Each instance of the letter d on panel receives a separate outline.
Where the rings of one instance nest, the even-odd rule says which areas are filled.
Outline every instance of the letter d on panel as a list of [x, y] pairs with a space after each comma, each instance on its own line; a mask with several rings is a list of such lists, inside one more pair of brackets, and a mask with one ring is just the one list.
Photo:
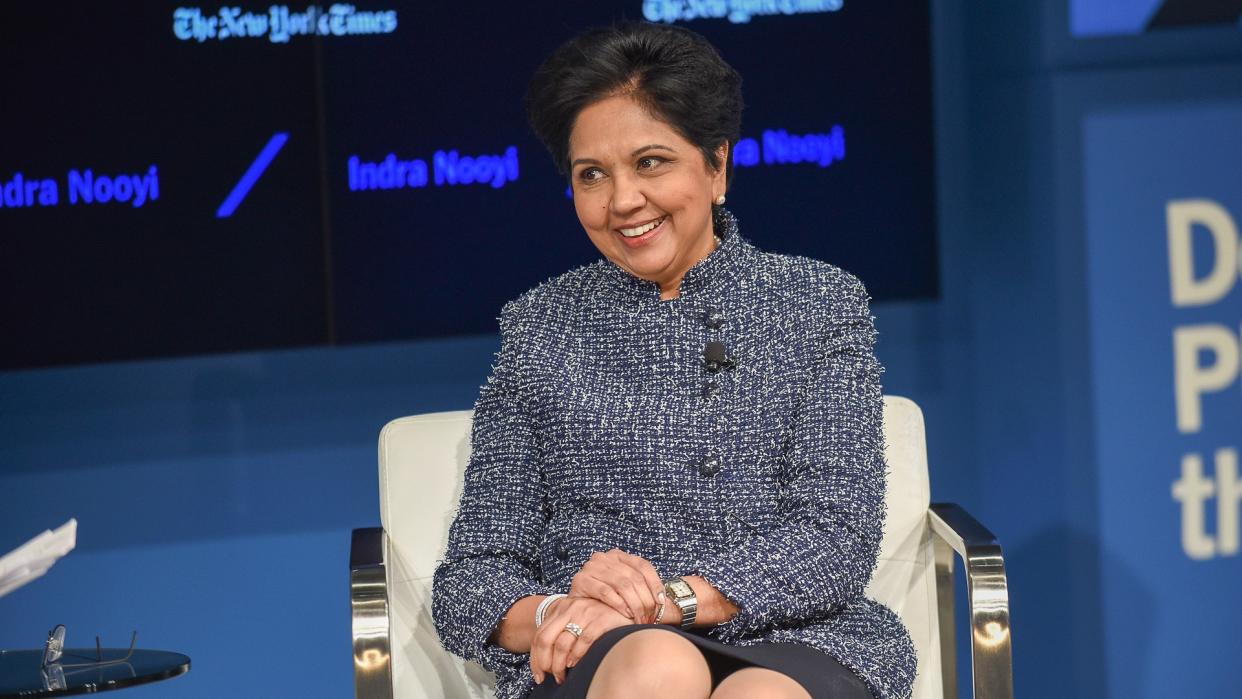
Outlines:
[[[1205, 392], [1221, 390], [1231, 384], [1238, 375], [1239, 367], [1239, 352], [1238, 339], [1228, 327], [1217, 324], [1200, 324], [1179, 327], [1174, 330], [1175, 395], [1178, 430], [1182, 433], [1197, 433], [1202, 427], [1201, 395]], [[1215, 360], [1211, 365], [1201, 366], [1199, 360], [1201, 350], [1210, 350], [1215, 356]]]
[[[1231, 289], [1237, 277], [1240, 263], [1238, 255], [1238, 232], [1235, 223], [1226, 210], [1216, 202], [1206, 199], [1169, 200], [1166, 210], [1172, 304], [1179, 307], [1210, 304], [1224, 297]], [[1196, 223], [1209, 230], [1214, 242], [1215, 258], [1212, 270], [1202, 279], [1195, 279], [1192, 228]]]

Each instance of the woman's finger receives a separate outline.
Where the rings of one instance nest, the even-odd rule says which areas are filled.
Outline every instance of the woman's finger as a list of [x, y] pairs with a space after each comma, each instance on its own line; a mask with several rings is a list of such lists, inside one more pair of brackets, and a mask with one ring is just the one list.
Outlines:
[[637, 623], [652, 623], [663, 596], [663, 585], [654, 567], [645, 559], [615, 548], [605, 552], [595, 552], [573, 579], [570, 591], [572, 596], [587, 597], [601, 601]]
[[578, 623], [582, 630], [562, 660], [559, 655], [551, 662], [554, 668], [563, 668], [563, 675], [567, 675], [568, 671], [577, 665], [599, 638], [610, 630], [631, 624], [632, 622], [609, 607], [593, 599], [583, 601], [580, 607], [573, 611], [574, 622]]
[[608, 564], [604, 578], [625, 600], [629, 611], [627, 615], [637, 623], [643, 623], [654, 614], [655, 604], [654, 595], [647, 589], [640, 573], [625, 561], [626, 553], [618, 549], [613, 549], [605, 555]]
[[[603, 633], [634, 623], [626, 617], [597, 599], [582, 597], [570, 597], [558, 603], [556, 611], [545, 618], [543, 626], [538, 630], [536, 639], [532, 644], [531, 660], [532, 672], [537, 682], [546, 682], [550, 674], [559, 684], [564, 682], [569, 670], [576, 666]], [[572, 622], [580, 628], [581, 634], [575, 634], [565, 628]]]
[[660, 590], [652, 588], [650, 582], [644, 574], [643, 565], [654, 570], [645, 559], [625, 552], [619, 549], [614, 549], [611, 553], [617, 565], [624, 569], [623, 575], [625, 579], [634, 590], [633, 595], [640, 600], [639, 607], [635, 608], [635, 620], [641, 623], [649, 623], [653, 621], [658, 603], [657, 595]]
[[640, 588], [631, 580], [626, 577], [619, 576], [612, 584], [615, 591], [624, 599], [626, 607], [625, 615], [636, 623], [643, 623], [641, 620], [646, 608]]
[[566, 671], [576, 666], [581, 659], [604, 631], [598, 620], [593, 620], [584, 625], [583, 633], [569, 650], [564, 660]]
[[[622, 614], [637, 621], [642, 610], [641, 597], [635, 594], [629, 582], [635, 573], [631, 568], [620, 561], [617, 556], [618, 550], [614, 549], [612, 551], [594, 553], [578, 574], [583, 577], [595, 579], [615, 592], [624, 602], [624, 606], [614, 607]], [[613, 599], [604, 599], [604, 593], [597, 587], [590, 596], [613, 606]]]
[[639, 578], [630, 580], [630, 585], [634, 595], [640, 599], [640, 609], [636, 611], [636, 619], [637, 623], [651, 623], [654, 617], [656, 608], [656, 601], [652, 592], [648, 589], [644, 580]]
[[652, 564], [646, 559], [636, 555], [631, 554], [627, 554], [625, 561], [641, 575], [652, 594], [657, 607], [662, 600], [664, 595], [663, 584], [658, 572]]
[[626, 609], [623, 613], [637, 623], [641, 623], [647, 605], [639, 585], [636, 585], [636, 576], [632, 568], [618, 561], [614, 561], [607, 570], [605, 580], [620, 597], [625, 601]]
[[628, 603], [609, 583], [594, 577], [584, 577], [582, 582], [578, 596], [592, 598], [604, 603], [622, 615], [628, 616], [627, 611]]
[[562, 599], [555, 604], [545, 618], [542, 626], [538, 628], [532, 641], [530, 657], [531, 668], [537, 682], [543, 682], [550, 673], [553, 647], [569, 618], [564, 614], [571, 605], [569, 599]]
[[[597, 600], [589, 598], [569, 598], [556, 615], [546, 619], [541, 630], [540, 648], [543, 653], [539, 661], [543, 676], [552, 675], [558, 683], [563, 683], [569, 666], [569, 658], [576, 652], [575, 658], [580, 658], [598, 636], [599, 631], [587, 631], [593, 627], [600, 628], [599, 621], [603, 617], [609, 620], [602, 628], [609, 628], [626, 623], [621, 615]], [[569, 631], [570, 624], [575, 624], [580, 635]]]
[[[565, 679], [567, 658], [572, 648], [581, 641], [586, 632], [582, 625], [578, 624], [579, 634], [572, 633], [564, 623], [561, 627], [561, 632], [553, 645], [549, 664], [550, 672], [556, 679], [558, 684], [563, 684]], [[588, 646], [592, 640], [586, 640]]]
[[549, 627], [547, 617], [544, 623], [536, 632], [531, 644], [530, 657], [530, 664], [533, 677], [537, 683], [541, 683], [546, 679], [547, 657], [548, 657], [546, 632]]

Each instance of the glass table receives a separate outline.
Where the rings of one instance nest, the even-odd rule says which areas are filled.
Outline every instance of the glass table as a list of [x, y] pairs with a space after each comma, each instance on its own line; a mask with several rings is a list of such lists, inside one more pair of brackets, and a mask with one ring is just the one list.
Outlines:
[[44, 650], [0, 651], [0, 699], [12, 697], [50, 696], [63, 696], [112, 690], [159, 681], [183, 674], [190, 669], [190, 658], [182, 654], [168, 651], [121, 648], [78, 648], [65, 650], [57, 662], [43, 667]]

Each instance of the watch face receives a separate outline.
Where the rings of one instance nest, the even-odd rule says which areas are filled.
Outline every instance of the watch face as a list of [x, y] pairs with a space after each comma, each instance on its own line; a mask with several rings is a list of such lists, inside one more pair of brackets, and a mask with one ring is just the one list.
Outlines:
[[693, 589], [684, 580], [678, 579], [677, 580], [671, 581], [667, 584], [669, 590], [675, 598], [683, 598], [695, 595]]

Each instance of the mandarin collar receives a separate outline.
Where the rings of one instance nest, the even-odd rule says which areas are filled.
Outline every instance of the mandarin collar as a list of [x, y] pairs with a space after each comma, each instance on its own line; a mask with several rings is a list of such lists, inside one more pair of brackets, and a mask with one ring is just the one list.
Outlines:
[[[714, 250], [688, 270], [681, 281], [679, 298], [670, 301], [687, 298], [705, 290], [717, 288], [735, 277], [745, 264], [745, 254], [750, 245], [739, 235], [736, 217], [728, 210], [719, 206], [713, 206], [713, 224], [714, 234], [721, 238], [721, 243]], [[603, 265], [611, 284], [627, 296], [640, 300], [661, 301], [659, 284], [636, 276], [604, 257]]]

